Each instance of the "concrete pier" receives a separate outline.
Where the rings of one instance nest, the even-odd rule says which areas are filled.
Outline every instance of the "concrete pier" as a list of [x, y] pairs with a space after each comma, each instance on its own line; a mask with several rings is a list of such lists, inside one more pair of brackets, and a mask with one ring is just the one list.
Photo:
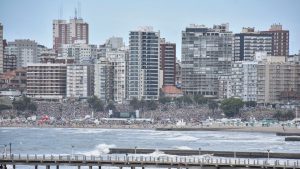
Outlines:
[[285, 140], [286, 141], [300, 141], [300, 136], [288, 136], [290, 137], [286, 137]]
[[283, 169], [300, 169], [300, 165], [299, 161], [293, 160], [285, 160], [281, 159], [269, 161], [268, 158], [259, 159], [255, 158], [254, 159], [226, 158], [207, 156], [197, 158], [193, 156], [176, 156], [170, 157], [166, 156], [162, 157], [152, 156], [137, 156], [136, 154], [132, 156], [123, 154], [123, 155], [88, 156], [80, 155], [76, 155], [72, 159], [70, 155], [61, 156], [50, 156], [42, 155], [44, 156], [24, 155], [12, 155], [8, 157], [2, 156], [0, 154], [0, 166], [5, 169], [7, 165], [15, 165], [15, 169], [18, 165], [22, 165], [35, 166], [36, 169], [39, 166], [46, 166], [46, 169], [50, 169], [50, 165], [58, 167], [61, 165], [66, 166], [76, 166], [80, 169], [82, 165], [90, 168], [88, 169], [92, 169], [93, 166], [97, 166], [101, 169], [101, 166], [118, 167], [121, 169], [125, 167], [131, 167], [129, 168], [134, 169], [137, 167], [144, 169], [149, 168], [176, 168], [180, 169], [184, 168], [189, 169], [194, 169], [198, 168], [205, 169], [244, 169], [248, 168]]
[[[218, 151], [198, 150], [185, 150], [163, 149], [158, 151], [163, 152], [166, 154], [175, 155], [186, 156], [199, 155], [199, 153], [203, 155], [206, 154], [213, 154], [214, 156], [225, 157], [231, 157], [236, 158], [234, 157], [241, 158], [266, 158], [269, 154], [269, 158], [293, 159], [300, 159], [300, 153], [284, 153], [264, 152], [244, 152], [224, 151]], [[110, 154], [148, 154], [152, 153], [156, 151], [155, 149], [145, 149], [139, 148], [141, 149], [127, 148], [110, 148]]]

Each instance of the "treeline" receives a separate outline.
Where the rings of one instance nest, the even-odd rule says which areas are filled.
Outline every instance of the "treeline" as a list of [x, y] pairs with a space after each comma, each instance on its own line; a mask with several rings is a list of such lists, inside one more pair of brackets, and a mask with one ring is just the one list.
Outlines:
[[35, 103], [31, 101], [31, 99], [27, 97], [24, 94], [20, 99], [16, 100], [15, 99], [12, 103], [12, 105], [2, 104], [0, 104], [0, 111], [4, 110], [13, 109], [19, 111], [28, 111], [35, 112], [37, 109], [37, 107]]

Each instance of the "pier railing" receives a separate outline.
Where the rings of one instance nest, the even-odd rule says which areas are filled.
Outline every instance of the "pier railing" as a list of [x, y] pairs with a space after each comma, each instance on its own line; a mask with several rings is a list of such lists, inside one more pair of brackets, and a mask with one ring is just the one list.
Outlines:
[[130, 167], [155, 167], [164, 168], [181, 167], [185, 168], [199, 166], [222, 166], [233, 167], [262, 168], [300, 168], [300, 162], [297, 160], [260, 159], [230, 158], [207, 156], [190, 156], [192, 157], [184, 156], [186, 157], [178, 156], [153, 156], [149, 155], [141, 156], [136, 154], [132, 155], [106, 155], [96, 156], [92, 155], [88, 156], [84, 155], [45, 155], [14, 154], [10, 155], [0, 155], [0, 164], [5, 165], [47, 165], [53, 165], [88, 166], [107, 166]]

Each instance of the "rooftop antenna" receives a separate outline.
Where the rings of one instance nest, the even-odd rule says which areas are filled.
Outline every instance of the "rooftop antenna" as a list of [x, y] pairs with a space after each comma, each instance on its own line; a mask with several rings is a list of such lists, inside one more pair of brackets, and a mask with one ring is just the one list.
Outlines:
[[78, 5], [77, 3], [78, 7], [78, 17], [81, 18], [81, 4], [78, 0]]
[[62, 3], [61, 1], [60, 10], [60, 18], [58, 19], [62, 19], [63, 11]]
[[77, 8], [75, 8], [75, 19], [77, 19]]

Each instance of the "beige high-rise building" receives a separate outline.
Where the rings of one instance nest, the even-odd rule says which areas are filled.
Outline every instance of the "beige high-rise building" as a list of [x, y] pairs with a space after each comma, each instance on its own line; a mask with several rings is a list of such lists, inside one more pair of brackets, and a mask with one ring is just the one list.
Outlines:
[[0, 22], [0, 73], [3, 73], [3, 58], [4, 54], [3, 47], [3, 26]]
[[53, 48], [57, 53], [62, 44], [72, 44], [76, 41], [74, 40], [80, 40], [84, 41], [84, 43], [88, 44], [89, 42], [89, 27], [88, 23], [84, 22], [85, 21], [81, 18], [74, 17], [73, 19], [70, 19], [69, 23], [65, 20], [53, 20]]
[[27, 71], [27, 96], [38, 99], [40, 99], [61, 100], [66, 94], [66, 76], [67, 68], [66, 64], [46, 63], [30, 63], [32, 64], [28, 64]]
[[299, 62], [285, 62], [285, 57], [275, 57], [279, 59], [274, 60], [270, 60], [259, 62], [257, 66], [257, 103], [273, 104], [282, 103], [286, 103], [295, 99], [299, 99], [296, 94], [300, 92], [300, 66]]

